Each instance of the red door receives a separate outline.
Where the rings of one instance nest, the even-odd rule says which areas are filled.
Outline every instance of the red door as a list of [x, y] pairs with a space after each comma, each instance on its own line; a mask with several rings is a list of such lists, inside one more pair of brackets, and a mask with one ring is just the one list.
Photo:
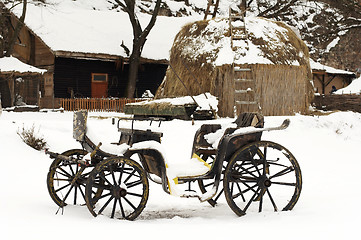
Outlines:
[[105, 98], [107, 97], [108, 87], [108, 74], [98, 73], [92, 73], [91, 93], [91, 97], [94, 98]]

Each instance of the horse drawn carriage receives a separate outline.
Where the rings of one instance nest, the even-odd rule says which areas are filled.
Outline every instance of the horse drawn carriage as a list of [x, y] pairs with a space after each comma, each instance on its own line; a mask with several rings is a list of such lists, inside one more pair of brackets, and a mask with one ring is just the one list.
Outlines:
[[[81, 144], [82, 148], [69, 150], [61, 154], [46, 151], [53, 160], [48, 173], [47, 182], [49, 193], [54, 202], [61, 208], [69, 204], [85, 204], [94, 217], [100, 214], [115, 218], [133, 220], [140, 215], [146, 205], [149, 194], [149, 180], [161, 185], [164, 191], [169, 194], [181, 197], [196, 197], [202, 202], [208, 201], [212, 206], [216, 205], [220, 196], [224, 195], [227, 203], [232, 210], [239, 216], [245, 215], [247, 211], [264, 211], [268, 209], [272, 211], [291, 210], [297, 202], [300, 195], [302, 184], [301, 170], [297, 161], [289, 150], [277, 143], [268, 141], [261, 141], [262, 131], [281, 130], [287, 128], [289, 124], [288, 118], [279, 127], [264, 128], [263, 116], [255, 113], [242, 113], [230, 127], [224, 127], [219, 124], [203, 124], [195, 134], [192, 150], [190, 171], [180, 174], [170, 168], [163, 153], [161, 141], [163, 133], [147, 129], [135, 129], [134, 122], [148, 120], [152, 122], [163, 120], [159, 118], [137, 119], [119, 119], [117, 124], [121, 139], [116, 144], [120, 150], [118, 154], [110, 153], [102, 150], [101, 143], [97, 144], [93, 142], [87, 134], [87, 111], [74, 112], [73, 137]], [[129, 120], [133, 122], [130, 128], [121, 128], [119, 122]], [[184, 184], [189, 187], [185, 190], [179, 187]]]

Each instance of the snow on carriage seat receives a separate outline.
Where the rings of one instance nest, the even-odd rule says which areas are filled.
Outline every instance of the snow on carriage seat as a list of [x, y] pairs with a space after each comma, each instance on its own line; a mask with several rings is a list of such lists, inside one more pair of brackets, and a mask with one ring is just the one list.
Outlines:
[[171, 194], [172, 195], [176, 196], [189, 195], [189, 192], [186, 193], [182, 190], [177, 187], [178, 182], [178, 178], [183, 177], [193, 177], [202, 175], [206, 173], [210, 170], [210, 166], [201, 159], [195, 155], [191, 158], [187, 158], [180, 161], [169, 161], [169, 158], [167, 158], [167, 153], [163, 147], [159, 142], [153, 141], [145, 141], [143, 142], [135, 143], [129, 150], [148, 149], [154, 149], [160, 152], [165, 162], [166, 168], [166, 173]]
[[86, 134], [89, 139], [97, 146], [101, 141], [102, 144], [100, 149], [105, 152], [116, 155], [121, 156], [129, 149], [129, 145], [124, 143], [120, 145], [113, 144], [119, 142], [119, 136], [118, 131], [116, 125], [108, 124], [102, 124], [103, 121], [110, 120], [106, 119], [101, 121], [93, 121], [90, 116], [87, 121], [87, 127]]
[[223, 136], [226, 129], [231, 128], [236, 128], [237, 126], [237, 124], [233, 123], [228, 123], [226, 124], [222, 124], [220, 129], [219, 129], [215, 132], [204, 135], [204, 139], [215, 149], [217, 149], [220, 141]]

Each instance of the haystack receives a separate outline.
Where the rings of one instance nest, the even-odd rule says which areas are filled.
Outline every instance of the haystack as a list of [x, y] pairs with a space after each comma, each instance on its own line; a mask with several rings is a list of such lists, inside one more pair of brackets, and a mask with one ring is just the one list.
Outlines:
[[[204, 92], [208, 92], [219, 98], [218, 115], [233, 117], [237, 108], [237, 114], [244, 111], [260, 112], [264, 115], [291, 115], [297, 112], [306, 113], [313, 96], [312, 86], [310, 82], [312, 78], [309, 62], [309, 55], [307, 47], [292, 29], [283, 23], [255, 17], [248, 17], [245, 21], [247, 40], [232, 42], [229, 19], [218, 19], [199, 21], [185, 25], [175, 38], [170, 55], [170, 64], [173, 68], [168, 68], [166, 75], [156, 94], [155, 98], [174, 97], [189, 95], [197, 95]], [[258, 107], [251, 109], [240, 108], [236, 103], [245, 102], [237, 99], [237, 94], [242, 92], [239, 88], [246, 89], [253, 93], [258, 103]], [[240, 79], [253, 79], [254, 86], [247, 87], [245, 82], [236, 81]], [[251, 71], [238, 74], [235, 70], [236, 68], [243, 69], [248, 69]], [[179, 80], [176, 73], [183, 82]]]

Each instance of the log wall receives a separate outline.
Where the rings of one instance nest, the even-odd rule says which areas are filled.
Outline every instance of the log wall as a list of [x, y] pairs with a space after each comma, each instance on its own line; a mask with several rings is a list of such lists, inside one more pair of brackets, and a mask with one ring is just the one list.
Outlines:
[[327, 95], [315, 96], [314, 100], [313, 101], [313, 106], [320, 110], [331, 111], [339, 110], [340, 111], [350, 111], [357, 112], [361, 113], [361, 95], [337, 95], [333, 94], [335, 95]]

